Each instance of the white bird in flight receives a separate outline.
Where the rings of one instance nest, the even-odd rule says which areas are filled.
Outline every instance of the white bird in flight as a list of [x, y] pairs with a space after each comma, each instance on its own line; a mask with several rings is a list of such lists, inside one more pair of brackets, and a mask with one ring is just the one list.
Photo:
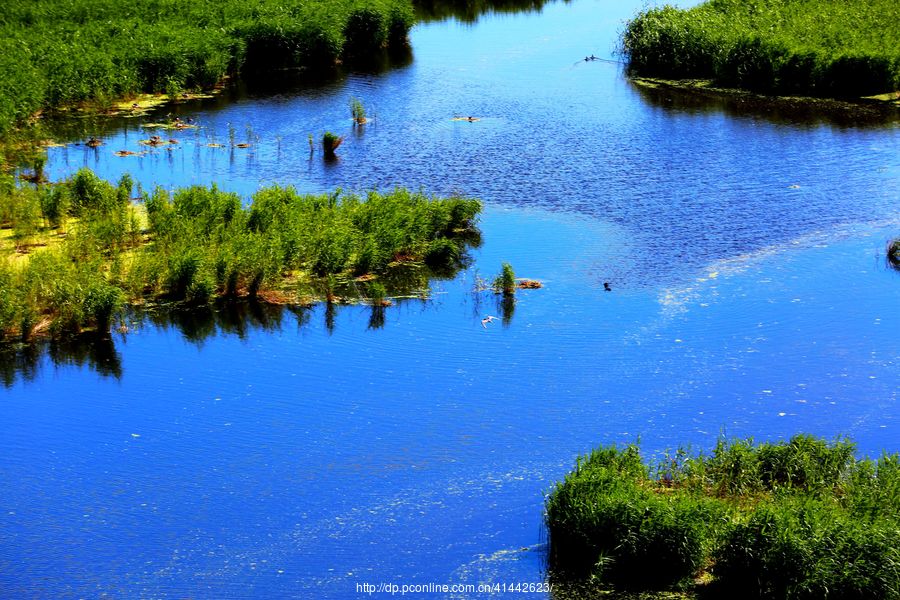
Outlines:
[[483, 328], [487, 329], [487, 324], [493, 321], [494, 320], [500, 320], [498, 317], [489, 315], [480, 321]]

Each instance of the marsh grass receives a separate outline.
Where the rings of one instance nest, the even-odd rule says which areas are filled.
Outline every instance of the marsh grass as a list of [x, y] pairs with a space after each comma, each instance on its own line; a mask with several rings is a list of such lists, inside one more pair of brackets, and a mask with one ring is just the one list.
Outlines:
[[48, 0], [37, 3], [24, 0], [4, 0], [0, 14], [0, 133], [24, 121], [39, 110], [90, 102], [96, 107], [111, 106], [113, 98], [133, 96], [141, 92], [163, 93], [178, 101], [186, 90], [211, 87], [226, 76], [246, 70], [296, 65], [312, 69], [332, 66], [340, 58], [351, 58], [385, 48], [402, 47], [415, 18], [410, 0], [225, 0], [214, 3], [168, 0], [148, 3], [107, 0]]
[[643, 589], [688, 589], [735, 597], [810, 598], [900, 598], [900, 456], [886, 455], [877, 460], [855, 458], [854, 445], [843, 438], [830, 442], [802, 434], [785, 442], [756, 444], [751, 440], [721, 440], [710, 455], [695, 454], [683, 449], [644, 463], [636, 445], [599, 448], [578, 459], [575, 469], [552, 491], [546, 503], [551, 567], [560, 580], [592, 580], [599, 585]]
[[900, 6], [892, 0], [762, 0], [751, 2], [740, 0], [712, 0], [686, 11], [667, 6], [645, 10], [627, 24], [623, 39], [623, 50], [632, 74], [671, 79], [710, 79], [725, 87], [736, 87], [769, 94], [856, 98], [896, 91], [900, 86]]
[[[124, 303], [161, 299], [203, 306], [220, 297], [250, 297], [282, 302], [304, 302], [303, 298], [370, 302], [384, 307], [389, 295], [407, 295], [428, 287], [429, 278], [462, 268], [467, 260], [466, 252], [482, 203], [463, 197], [434, 198], [399, 188], [388, 193], [300, 195], [293, 188], [271, 187], [259, 190], [246, 206], [239, 196], [212, 187], [192, 186], [170, 193], [160, 188], [145, 196], [138, 206], [130, 202], [133, 183], [127, 175], [114, 186], [84, 168], [66, 181], [38, 188], [0, 178], [0, 304], [0, 329], [8, 336], [29, 335], [45, 321], [53, 334], [89, 328], [107, 329]], [[456, 251], [437, 257], [432, 250], [436, 244], [452, 244]], [[361, 276], [367, 281], [378, 279], [361, 288], [354, 279]], [[66, 236], [58, 235], [64, 225]]]

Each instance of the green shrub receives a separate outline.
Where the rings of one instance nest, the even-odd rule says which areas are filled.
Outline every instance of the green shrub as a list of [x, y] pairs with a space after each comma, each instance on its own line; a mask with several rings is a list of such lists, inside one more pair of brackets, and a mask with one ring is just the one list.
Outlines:
[[548, 495], [546, 514], [550, 545], [549, 561], [556, 578], [563, 580], [591, 579], [602, 584], [647, 589], [697, 586], [690, 581], [708, 572], [701, 585], [729, 597], [814, 598], [899, 598], [900, 590], [900, 455], [887, 455], [876, 461], [855, 459], [853, 444], [846, 440], [827, 441], [800, 434], [787, 442], [755, 444], [747, 440], [720, 440], [711, 456], [692, 455], [682, 450], [644, 466], [635, 446], [601, 448], [579, 459], [574, 470]]
[[41, 211], [49, 226], [53, 228], [58, 228], [64, 225], [66, 217], [70, 207], [71, 201], [69, 195], [68, 188], [64, 186], [47, 186], [42, 189], [40, 199], [40, 203]]

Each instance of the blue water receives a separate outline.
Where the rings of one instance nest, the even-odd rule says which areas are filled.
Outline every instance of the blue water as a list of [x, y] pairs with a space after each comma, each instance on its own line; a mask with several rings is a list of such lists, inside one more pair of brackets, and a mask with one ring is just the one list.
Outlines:
[[[858, 124], [691, 104], [641, 93], [614, 63], [580, 61], [586, 53], [612, 58], [618, 28], [639, 5], [580, 0], [530, 13], [483, 15], [475, 25], [449, 21], [417, 26], [412, 35], [413, 62], [376, 74], [346, 73], [325, 84], [288, 83], [277, 95], [249, 94], [175, 108], [203, 126], [180, 136], [177, 148], [124, 159], [111, 154], [148, 136], [134, 119], [104, 131], [105, 147], [50, 149], [47, 171], [57, 179], [86, 164], [112, 180], [127, 171], [145, 188], [210, 182], [245, 194], [276, 181], [310, 191], [404, 185], [438, 194], [459, 191], [484, 199], [483, 240], [471, 268], [452, 281], [434, 281], [429, 301], [405, 300], [386, 310], [384, 327], [373, 326], [370, 308], [250, 311], [244, 320], [207, 316], [146, 317], [102, 351], [42, 353], [13, 375], [0, 403], [0, 597], [353, 598], [361, 583], [449, 584], [544, 580], [543, 497], [582, 452], [603, 443], [640, 441], [647, 455], [680, 445], [709, 449], [721, 433], [775, 440], [800, 432], [852, 436], [863, 454], [900, 451], [900, 274], [885, 265], [884, 244], [900, 232], [900, 133], [894, 123]], [[504, 313], [491, 293], [473, 291], [478, 277], [492, 278], [506, 260], [519, 275], [543, 280], [544, 289], [520, 292], [513, 314], [482, 328], [481, 318]], [[307, 136], [329, 129], [348, 136], [334, 165], [309, 156]], [[376, 119], [354, 134], [346, 101], [360, 96]], [[209, 141], [228, 144], [229, 126], [251, 149], [208, 148]], [[455, 114], [482, 117], [478, 123], [450, 121]]]

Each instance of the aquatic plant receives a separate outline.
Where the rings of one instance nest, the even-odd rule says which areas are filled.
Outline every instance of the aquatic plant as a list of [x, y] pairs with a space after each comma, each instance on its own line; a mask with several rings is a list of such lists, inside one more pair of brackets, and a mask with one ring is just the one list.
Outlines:
[[856, 458], [853, 443], [842, 439], [831, 442], [800, 434], [785, 442], [756, 444], [751, 440], [720, 440], [710, 456], [680, 450], [645, 464], [636, 445], [599, 448], [578, 459], [575, 467], [547, 498], [547, 524], [550, 541], [550, 562], [556, 577], [565, 581], [592, 578], [595, 583], [650, 589], [706, 587], [725, 595], [748, 594], [755, 597], [814, 598], [900, 597], [900, 543], [896, 534], [900, 531], [900, 455], [887, 455], [876, 461]]
[[351, 97], [349, 101], [351, 112], [351, 114], [355, 124], [360, 125], [366, 123], [366, 111], [364, 106], [360, 100], [355, 97]]
[[493, 282], [493, 287], [496, 292], [500, 292], [505, 296], [513, 296], [515, 293], [517, 288], [515, 276], [512, 266], [508, 263], [502, 263], [501, 273], [496, 276]]
[[343, 136], [338, 136], [327, 130], [323, 135], [322, 142], [323, 151], [326, 157], [334, 157], [336, 149], [340, 146], [343, 141]]
[[900, 19], [900, 6], [891, 0], [768, 0], [748, 3], [741, 0], [714, 0], [684, 11], [668, 6], [645, 10], [627, 24], [623, 39], [623, 48], [631, 74], [675, 79], [690, 78], [712, 79], [720, 85], [768, 93], [836, 97], [857, 97], [893, 92], [900, 87], [900, 32], [895, 25]]

